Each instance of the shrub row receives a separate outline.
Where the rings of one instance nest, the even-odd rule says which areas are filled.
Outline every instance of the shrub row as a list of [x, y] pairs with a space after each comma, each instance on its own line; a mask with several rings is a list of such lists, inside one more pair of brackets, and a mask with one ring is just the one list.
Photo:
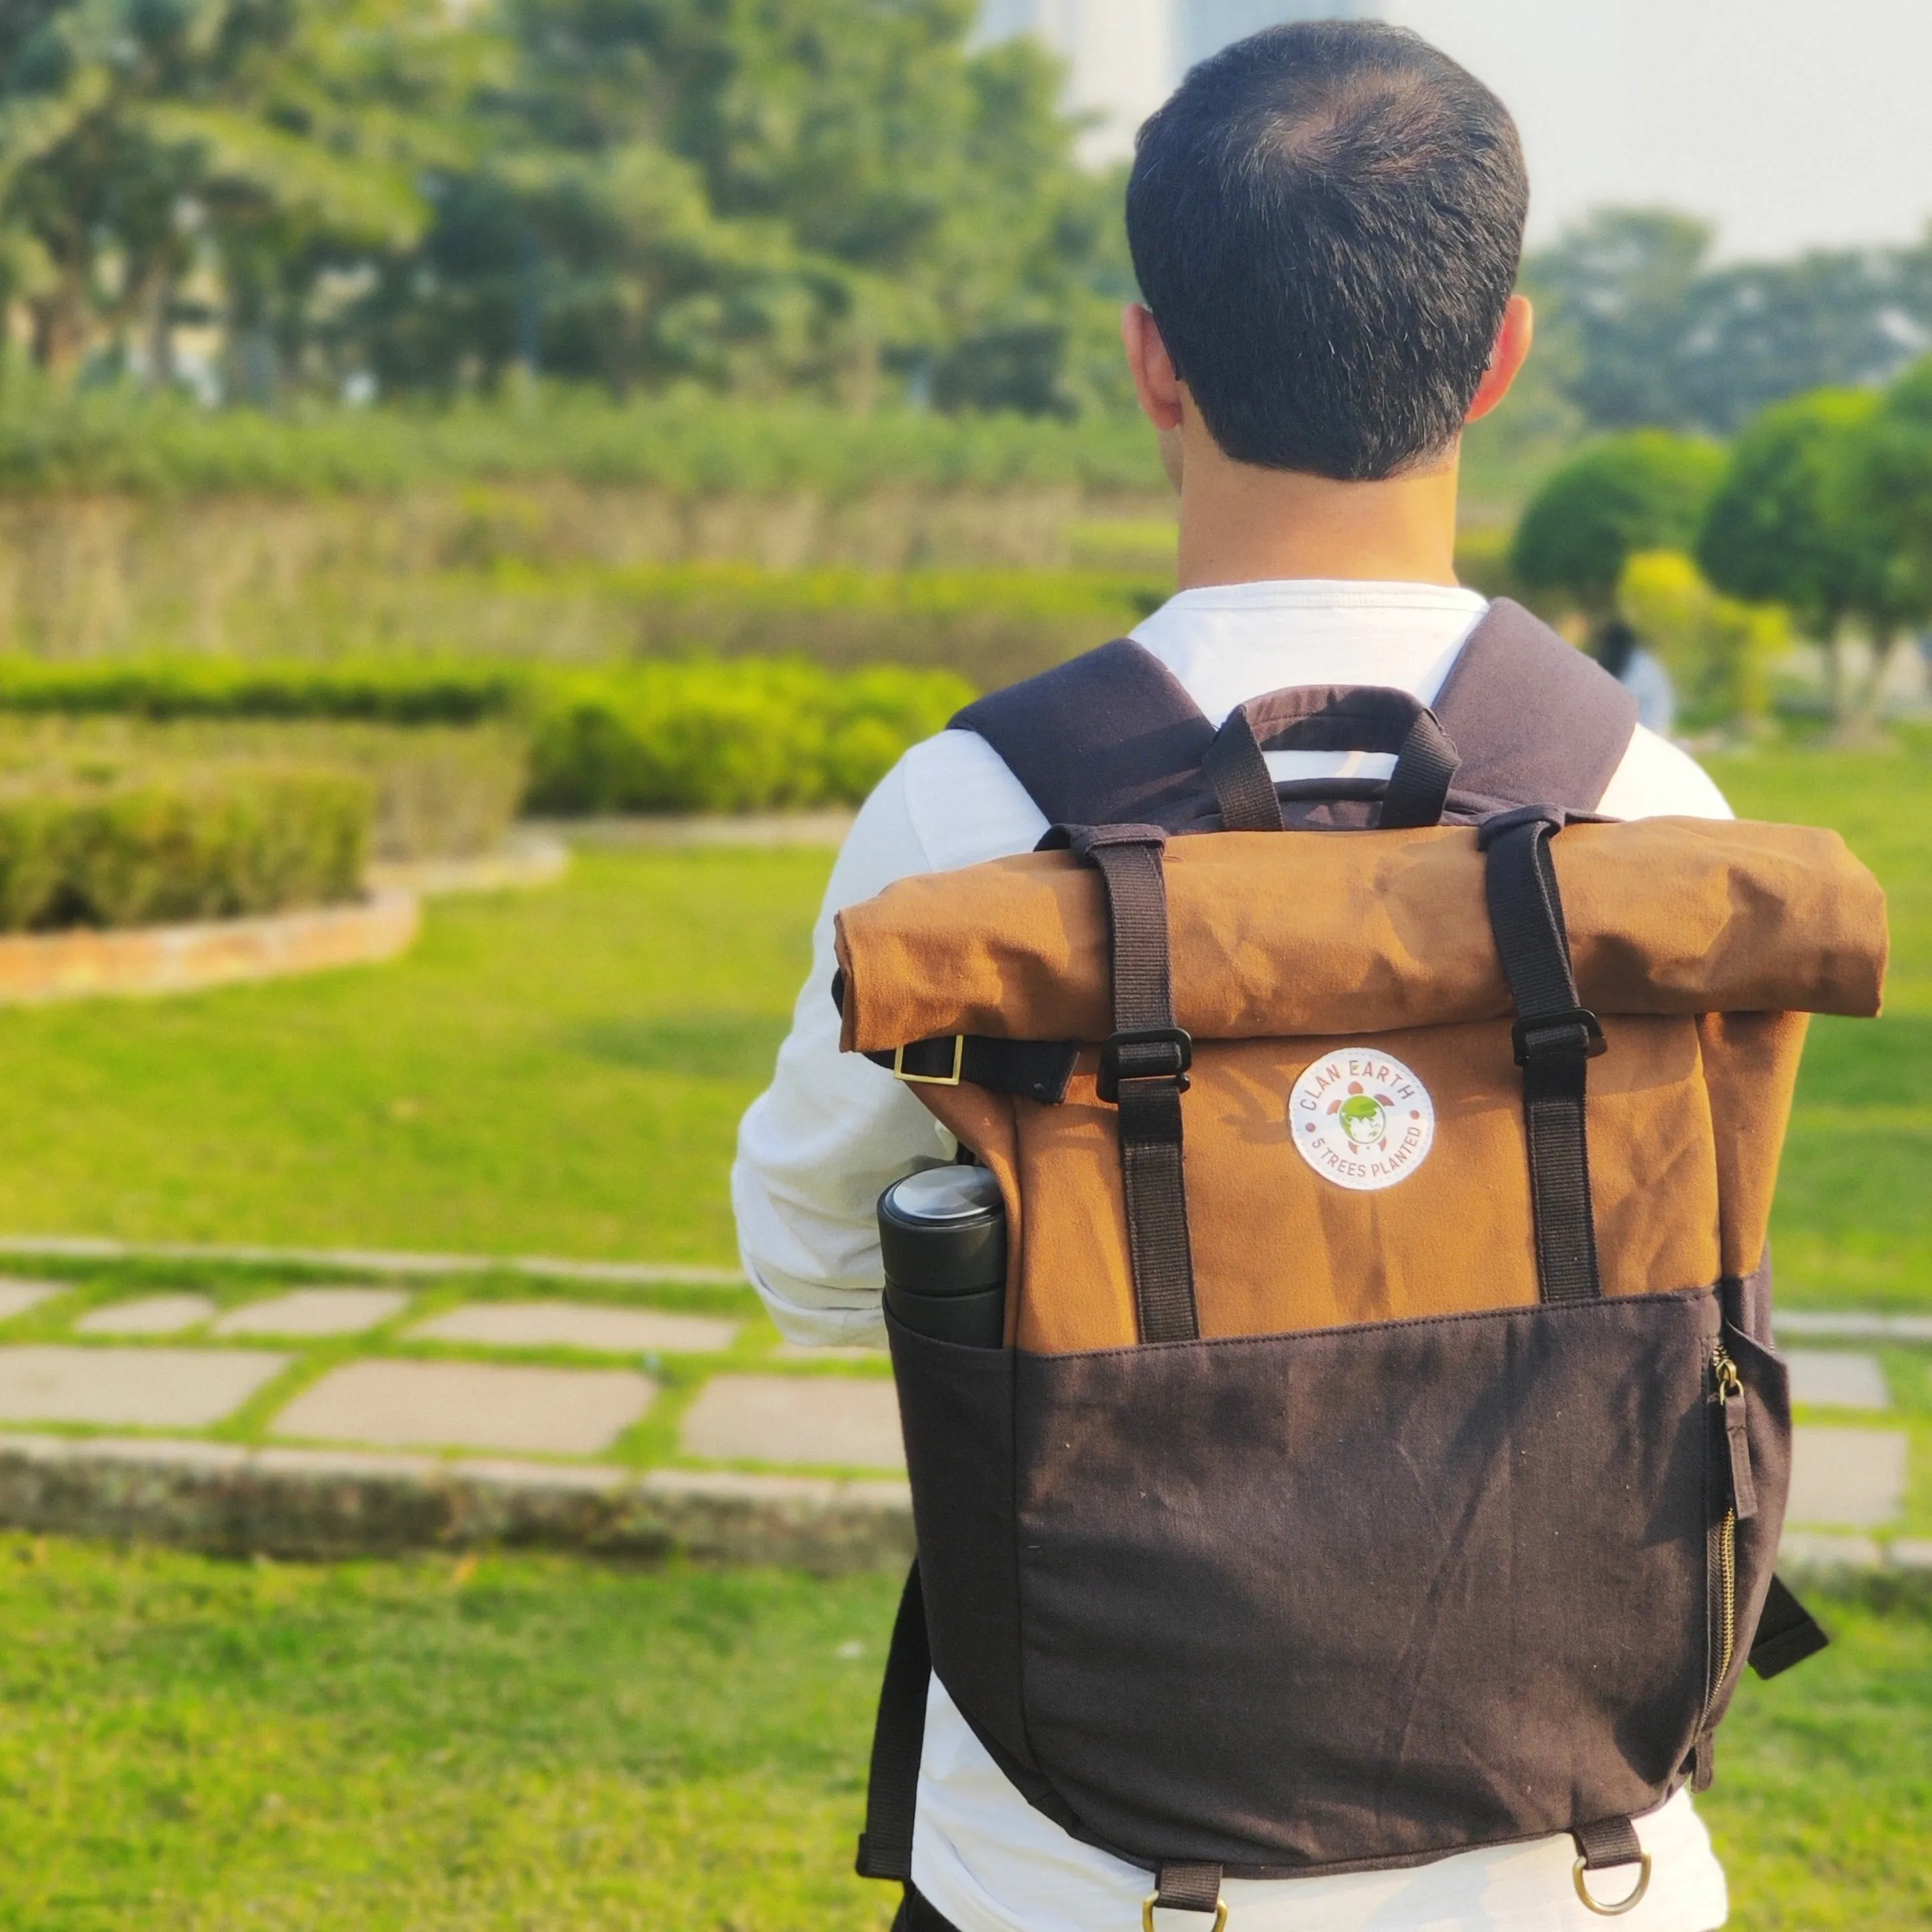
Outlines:
[[371, 856], [386, 861], [458, 859], [494, 850], [500, 845], [520, 806], [527, 782], [527, 734], [520, 724], [490, 722], [470, 726], [404, 726], [330, 720], [269, 721], [193, 717], [156, 721], [144, 716], [0, 715], [0, 788], [11, 778], [59, 789], [74, 770], [100, 773], [235, 761], [271, 762], [341, 769], [366, 778], [375, 792]]
[[209, 412], [180, 399], [98, 391], [64, 396], [16, 378], [0, 386], [0, 490], [22, 492], [113, 490], [152, 495], [387, 494], [428, 484], [562, 476], [590, 484], [655, 487], [681, 496], [808, 492], [843, 498], [886, 484], [987, 491], [1022, 485], [1068, 485], [1098, 490], [1157, 490], [1162, 484], [1154, 442], [1137, 420], [1058, 421], [1022, 417], [942, 417], [897, 410], [867, 416], [802, 401], [756, 403], [677, 392], [614, 406], [599, 395], [550, 390], [526, 403], [469, 404], [446, 408], [319, 409], [272, 416], [240, 407]]
[[0, 712], [62, 716], [123, 716], [151, 719], [346, 720], [407, 725], [472, 724], [518, 712], [526, 703], [527, 679], [516, 668], [500, 664], [374, 659], [324, 663], [242, 660], [200, 656], [64, 661], [11, 654], [0, 658]]
[[[137, 720], [143, 728], [105, 747], [107, 754], [222, 758], [240, 751], [292, 750], [306, 761], [358, 770], [376, 782], [383, 856], [407, 856], [476, 850], [500, 832], [522, 784], [527, 736], [528, 806], [551, 813], [690, 810], [741, 811], [860, 800], [909, 744], [940, 728], [974, 689], [952, 672], [884, 666], [839, 671], [802, 658], [687, 658], [576, 672], [551, 667], [415, 666], [405, 661], [340, 668], [196, 658], [62, 664], [16, 658], [0, 661], [0, 712], [26, 720]], [[88, 754], [88, 746], [68, 736], [55, 750], [63, 758]], [[410, 730], [322, 722], [374, 718]], [[22, 758], [0, 736], [0, 763]]]
[[342, 770], [238, 760], [202, 770], [162, 768], [94, 779], [76, 773], [56, 785], [16, 778], [0, 790], [0, 929], [16, 932], [77, 926], [116, 927], [258, 914], [344, 901], [358, 891], [367, 856], [374, 793], [369, 781]]
[[[1166, 594], [1157, 573], [1095, 570], [870, 572], [847, 567], [779, 572], [728, 563], [546, 568], [510, 558], [476, 573], [432, 573], [408, 581], [417, 601], [386, 613], [386, 620], [406, 637], [440, 633], [445, 648], [406, 655], [358, 650], [304, 658], [185, 652], [44, 656], [26, 651], [0, 652], [0, 713], [174, 720], [323, 720], [416, 727], [528, 718], [543, 706], [556, 659], [501, 655], [507, 643], [526, 639], [580, 655], [800, 656], [834, 665], [890, 663], [944, 666], [992, 688], [1129, 629]], [[262, 613], [262, 632], [329, 644], [339, 615], [322, 591], [300, 614]], [[496, 620], [494, 649], [459, 656], [458, 644], [488, 633], [483, 605]], [[448, 591], [449, 608], [440, 626], [430, 605], [438, 590]]]
[[882, 667], [839, 674], [802, 660], [747, 660], [652, 664], [560, 680], [535, 719], [530, 803], [535, 810], [562, 814], [682, 810], [739, 812], [861, 800], [909, 745], [938, 730], [974, 693], [964, 680], [947, 672]]

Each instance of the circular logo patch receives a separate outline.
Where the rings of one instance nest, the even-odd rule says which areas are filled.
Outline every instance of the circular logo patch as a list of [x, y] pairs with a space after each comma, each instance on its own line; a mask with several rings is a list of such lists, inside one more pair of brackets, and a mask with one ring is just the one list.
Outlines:
[[1306, 1067], [1291, 1091], [1288, 1114], [1294, 1144], [1308, 1164], [1322, 1177], [1351, 1190], [1372, 1191], [1394, 1185], [1414, 1172], [1427, 1156], [1432, 1144], [1436, 1116], [1430, 1097], [1417, 1076], [1400, 1061], [1365, 1048], [1348, 1048], [1327, 1055]]

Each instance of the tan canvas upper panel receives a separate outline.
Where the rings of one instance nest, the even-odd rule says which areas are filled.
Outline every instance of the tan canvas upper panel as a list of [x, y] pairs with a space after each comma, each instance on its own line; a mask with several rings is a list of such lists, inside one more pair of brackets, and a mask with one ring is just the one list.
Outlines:
[[[1199, 1040], [1352, 1035], [1508, 1016], [1510, 1004], [1488, 923], [1481, 855], [1470, 829], [1218, 836], [1172, 840], [1166, 863], [1178, 1020]], [[1601, 1013], [1645, 1014], [1800, 1011], [1868, 1016], [1877, 1011], [1886, 953], [1884, 899], [1876, 882], [1832, 832], [1782, 825], [1664, 818], [1568, 828], [1552, 843], [1582, 1001]], [[1106, 917], [1097, 874], [1067, 854], [1049, 852], [907, 879], [838, 916], [838, 954], [846, 976], [844, 1046], [872, 1052], [954, 1032], [1013, 1038], [1103, 1040], [1112, 1030]]]

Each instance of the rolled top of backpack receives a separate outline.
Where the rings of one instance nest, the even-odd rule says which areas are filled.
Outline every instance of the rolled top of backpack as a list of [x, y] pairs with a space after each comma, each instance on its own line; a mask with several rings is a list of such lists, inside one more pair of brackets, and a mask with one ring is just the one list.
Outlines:
[[[1474, 830], [1456, 827], [1324, 836], [1228, 833], [1171, 842], [1166, 866], [1177, 1020], [1198, 1040], [1357, 1034], [1504, 1017], [1512, 1008], [1485, 905], [1483, 860]], [[1573, 825], [1552, 844], [1582, 1001], [1604, 1015], [1802, 1011], [1868, 1016], [1879, 1009], [1887, 950], [1884, 898], [1877, 882], [1833, 832], [1782, 824], [1658, 818], [1624, 824]], [[838, 920], [846, 1049], [873, 1052], [950, 1034], [1036, 1040], [1104, 1040], [1112, 1030], [1107, 912], [1096, 873], [1066, 852], [1042, 852], [902, 880]]]

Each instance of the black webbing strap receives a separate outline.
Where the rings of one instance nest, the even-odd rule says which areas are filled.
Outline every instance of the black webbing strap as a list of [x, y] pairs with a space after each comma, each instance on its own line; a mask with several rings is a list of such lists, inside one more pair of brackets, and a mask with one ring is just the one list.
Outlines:
[[1598, 1019], [1578, 1003], [1560, 896], [1548, 845], [1562, 815], [1532, 807], [1486, 820], [1478, 836], [1487, 855], [1486, 891], [1491, 926], [1517, 1015], [1514, 1031], [1516, 1058], [1521, 1067], [1540, 1292], [1546, 1303], [1586, 1299], [1601, 1294], [1588, 1166], [1586, 1125], [1587, 1065], [1605, 1045]]
[[1152, 1903], [1155, 1909], [1216, 1915], [1220, 1911], [1223, 1868], [1220, 1864], [1194, 1862], [1166, 1862], [1159, 1866], [1156, 1892]]
[[1015, 1094], [1049, 1106], [1063, 1102], [1078, 1057], [1078, 1042], [1019, 1040], [968, 1035], [939, 1036], [916, 1042], [892, 1052], [867, 1052], [863, 1057], [893, 1073], [896, 1078], [913, 1086], [952, 1087], [967, 1084], [995, 1092]]
[[1067, 844], [1100, 871], [1108, 910], [1114, 1031], [1102, 1050], [1099, 1096], [1116, 1106], [1130, 1259], [1142, 1341], [1160, 1342], [1198, 1336], [1184, 1181], [1181, 1096], [1187, 1088], [1192, 1042], [1174, 1021], [1163, 855], [1166, 834], [1151, 826], [1069, 829]]
[[1202, 764], [1218, 805], [1223, 831], [1280, 831], [1286, 828], [1275, 786], [1246, 707], [1238, 706], [1230, 712], [1208, 748]]
[[919, 1568], [916, 1560], [910, 1570], [896, 1619], [878, 1708], [870, 1764], [865, 1826], [858, 1842], [856, 1870], [862, 1877], [910, 1882], [917, 1787], [932, 1667]]
[[1575, 1828], [1571, 1834], [1576, 1843], [1585, 1870], [1594, 1871], [1640, 1863], [1644, 1853], [1633, 1822], [1628, 1817], [1598, 1822]]
[[1748, 1655], [1749, 1666], [1762, 1678], [1772, 1678], [1826, 1648], [1831, 1641], [1825, 1631], [1781, 1580], [1774, 1575]]
[[1415, 719], [1400, 752], [1376, 823], [1383, 830], [1433, 826], [1441, 823], [1451, 784], [1460, 770], [1460, 755], [1433, 712], [1424, 709]]

